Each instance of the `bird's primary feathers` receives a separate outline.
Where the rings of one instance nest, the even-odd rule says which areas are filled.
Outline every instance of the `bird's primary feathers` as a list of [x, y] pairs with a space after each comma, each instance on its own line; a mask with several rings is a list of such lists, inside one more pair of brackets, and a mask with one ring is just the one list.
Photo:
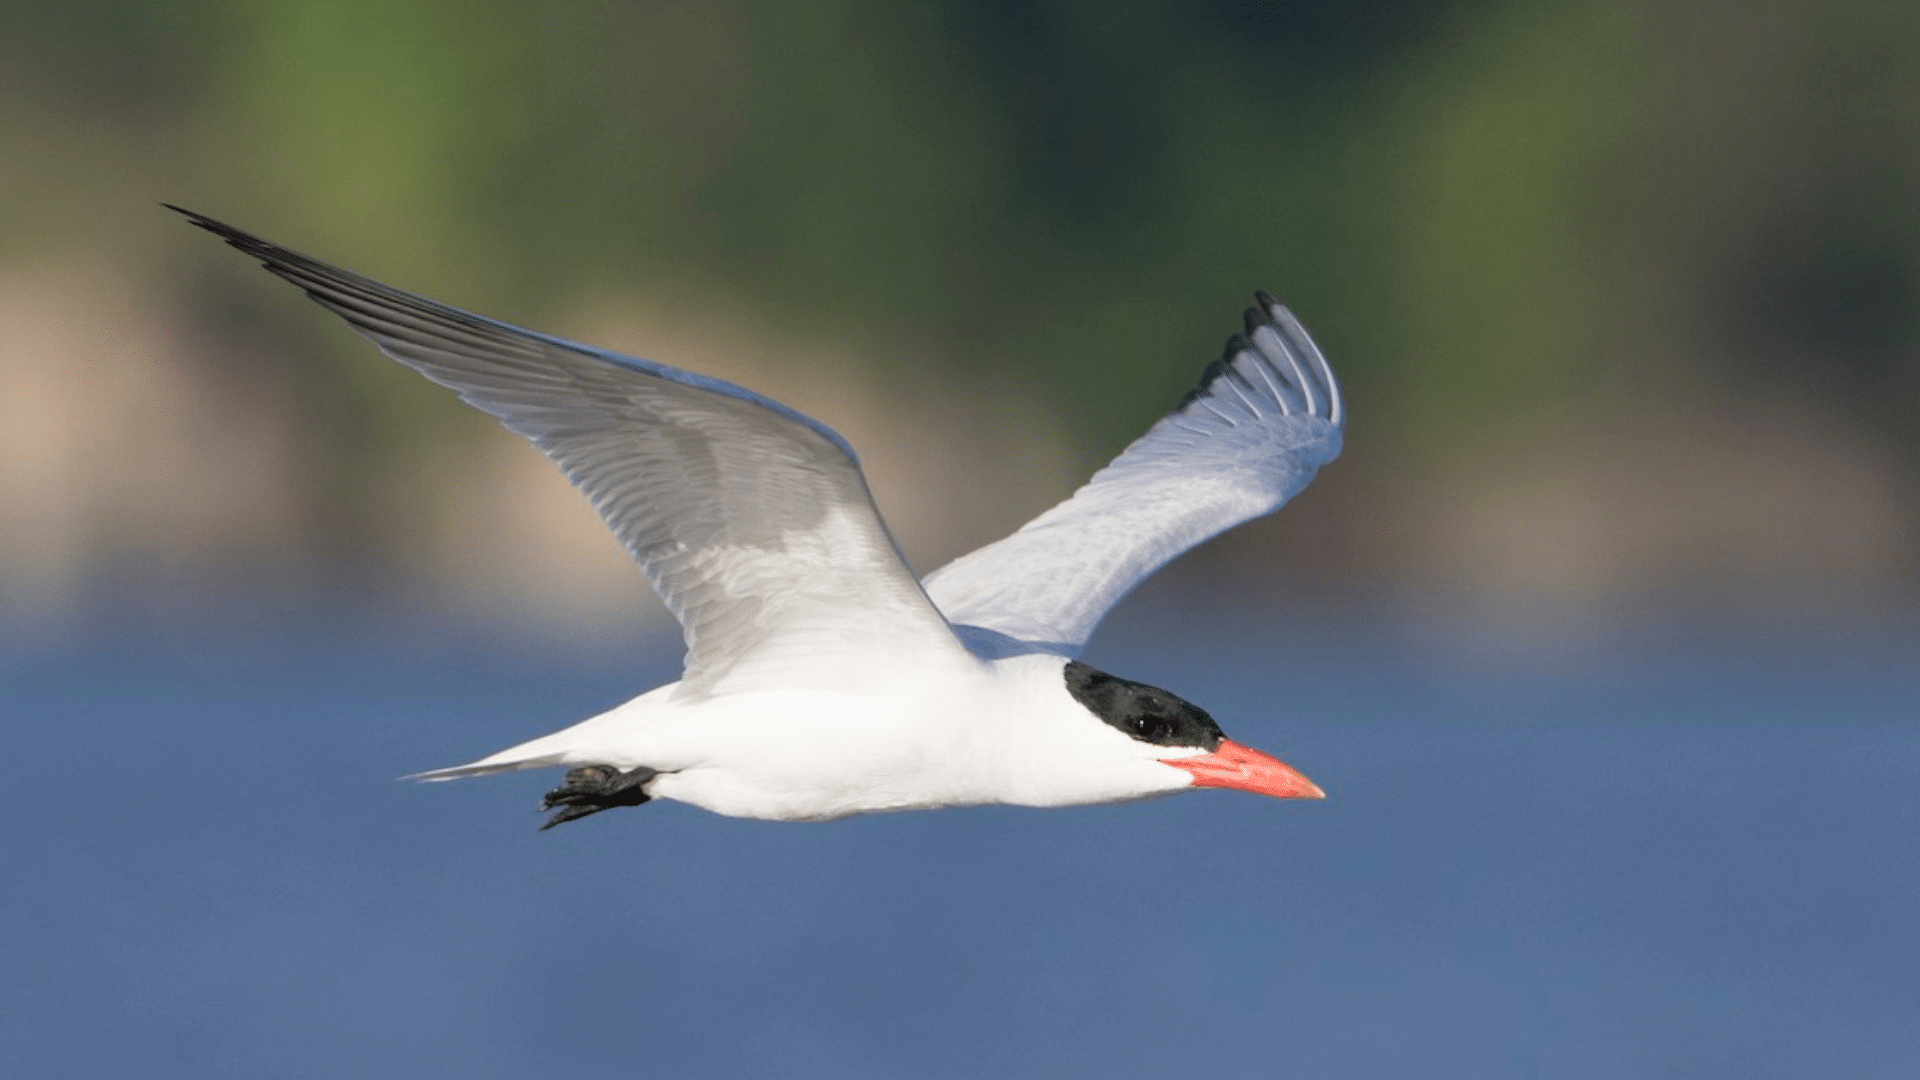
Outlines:
[[811, 821], [876, 811], [993, 803], [1056, 806], [1134, 799], [1196, 786], [1232, 787], [1280, 797], [1319, 797], [1319, 789], [1281, 762], [1225, 738], [1206, 712], [1166, 691], [1106, 674], [1074, 660], [1107, 610], [1171, 558], [1234, 525], [1277, 510], [1340, 452], [1345, 413], [1327, 360], [1292, 313], [1265, 294], [1183, 402], [1068, 499], [1012, 534], [915, 581], [875, 507], [853, 449], [829, 427], [752, 391], [699, 374], [529, 331], [428, 300], [304, 256], [202, 215], [179, 211], [297, 286], [387, 353], [492, 415], [545, 452], [587, 496], [681, 623], [688, 647], [683, 678], [573, 726], [462, 766], [419, 774], [433, 780], [544, 766], [570, 766], [565, 782], [548, 795], [549, 826], [610, 807], [668, 797], [734, 816]]

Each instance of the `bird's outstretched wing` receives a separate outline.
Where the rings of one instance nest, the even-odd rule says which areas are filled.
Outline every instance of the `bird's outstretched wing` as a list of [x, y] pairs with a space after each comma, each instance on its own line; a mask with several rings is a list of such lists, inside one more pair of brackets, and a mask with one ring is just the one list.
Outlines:
[[1323, 354], [1289, 310], [1262, 292], [1245, 317], [1245, 334], [1235, 334], [1183, 402], [1070, 497], [1009, 536], [958, 559], [923, 579], [929, 595], [976, 652], [989, 655], [1042, 651], [1076, 656], [1106, 612], [1144, 579], [1179, 554], [1232, 526], [1274, 511], [1309, 484], [1319, 467], [1340, 453], [1345, 414], [1338, 384]]
[[516, 327], [422, 298], [283, 248], [200, 214], [179, 210], [195, 224], [216, 234], [341, 317], [388, 355], [449, 388], [543, 450], [587, 496], [683, 626], [688, 651], [682, 689], [693, 694], [834, 683], [855, 675], [840, 659], [864, 656], [871, 671], [876, 657], [945, 650], [964, 657], [960, 644], [913, 577], [878, 514], [853, 451], [835, 431], [783, 405], [723, 381]]

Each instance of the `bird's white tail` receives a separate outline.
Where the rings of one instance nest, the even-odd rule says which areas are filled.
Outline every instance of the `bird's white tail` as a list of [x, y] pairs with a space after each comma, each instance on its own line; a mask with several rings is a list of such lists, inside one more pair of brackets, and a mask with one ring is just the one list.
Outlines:
[[503, 761], [495, 760], [499, 755], [465, 765], [426, 771], [401, 777], [401, 779], [433, 782], [560, 765], [565, 763], [565, 752], [557, 752], [534, 757]]
[[[595, 751], [582, 750], [583, 745], [604, 747], [604, 732], [608, 724], [621, 725], [632, 722], [634, 706], [652, 695], [643, 697], [555, 732], [507, 748], [468, 764], [420, 772], [403, 778], [421, 781], [441, 781], [553, 766], [596, 764], [605, 762]], [[652, 693], [670, 691], [673, 683]]]
[[402, 779], [424, 781], [441, 781], [567, 764], [577, 739], [576, 727], [566, 729], [510, 747], [468, 764], [413, 774]]

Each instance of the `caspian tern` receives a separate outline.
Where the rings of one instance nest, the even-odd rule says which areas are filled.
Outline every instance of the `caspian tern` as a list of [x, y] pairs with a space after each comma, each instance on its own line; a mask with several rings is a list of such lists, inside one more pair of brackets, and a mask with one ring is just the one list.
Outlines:
[[776, 820], [824, 820], [871, 812], [986, 804], [1050, 807], [1139, 799], [1194, 787], [1234, 788], [1280, 798], [1323, 798], [1322, 790], [1283, 762], [1226, 738], [1208, 713], [1165, 690], [1112, 676], [1075, 660], [1105, 612], [1171, 558], [1232, 526], [1277, 510], [1341, 451], [1344, 415], [1340, 391], [1326, 359], [1293, 314], [1265, 293], [1184, 401], [1069, 498], [1015, 532], [916, 581], [879, 515], [851, 446], [829, 427], [750, 390], [692, 372], [534, 332], [425, 299], [283, 248], [208, 217], [172, 207], [304, 291], [393, 358], [446, 386], [540, 448], [590, 500], [683, 626], [687, 650], [683, 678], [560, 731], [418, 779], [439, 780], [548, 766], [571, 767], [543, 804], [549, 827], [612, 807], [670, 798], [726, 815]]

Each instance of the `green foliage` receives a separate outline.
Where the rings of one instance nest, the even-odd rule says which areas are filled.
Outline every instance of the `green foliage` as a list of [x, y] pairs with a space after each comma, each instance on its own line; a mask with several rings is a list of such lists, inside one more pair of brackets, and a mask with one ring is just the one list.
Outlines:
[[[1414, 456], [1479, 438], [1519, 415], [1548, 418], [1595, 405], [1649, 372], [1711, 370], [1733, 351], [1692, 347], [1742, 318], [1724, 299], [1770, 288], [1829, 290], [1809, 335], [1876, 327], [1855, 394], [1868, 399], [1906, 376], [1915, 332], [1915, 135], [1918, 9], [1785, 2], [1725, 24], [1707, 4], [1378, 0], [1281, 4], [833, 0], [829, 3], [374, 0], [81, 0], [4, 6], [8, 85], [77, 124], [137, 115], [185, 150], [165, 165], [162, 192], [418, 287], [523, 320], [579, 290], [672, 281], [680, 292], [727, 292], [779, 322], [850, 335], [883, 361], [1023, 381], [1077, 416], [1103, 452], [1157, 413], [1211, 355], [1195, 343], [1231, 330], [1230, 311], [1258, 286], [1292, 303], [1323, 338], [1361, 401], [1355, 420]], [[1764, 238], [1785, 205], [1811, 240], [1755, 284], [1752, 253], [1701, 222]], [[1742, 168], [1782, 169], [1796, 146], [1854, 163], [1875, 145], [1867, 197], [1824, 208], [1823, 194], [1861, 188], [1857, 169], [1807, 169], [1789, 184]], [[1742, 71], [1749, 93], [1715, 93], [1700, 71]], [[1732, 153], [1697, 153], [1705, 128]]]

